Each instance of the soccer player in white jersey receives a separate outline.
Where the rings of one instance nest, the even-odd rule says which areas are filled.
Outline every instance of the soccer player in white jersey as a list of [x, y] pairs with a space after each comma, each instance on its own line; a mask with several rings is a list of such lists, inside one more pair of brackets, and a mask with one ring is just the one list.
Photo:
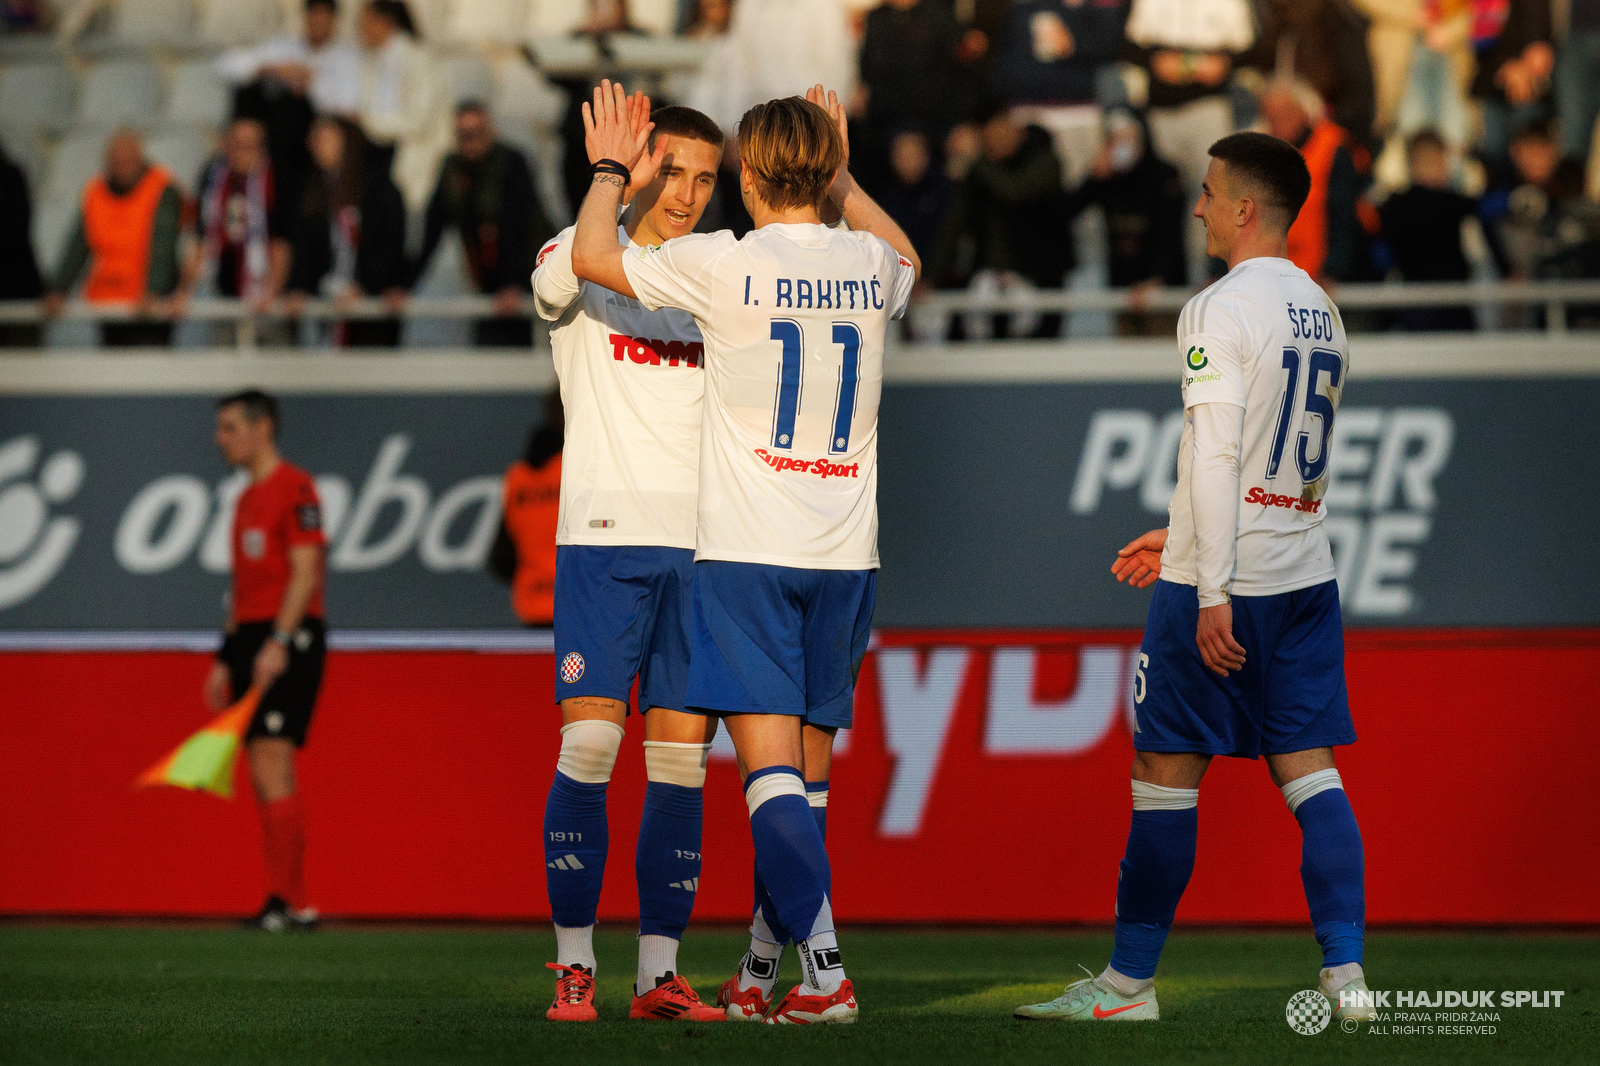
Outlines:
[[[690, 314], [675, 310], [647, 310], [632, 298], [577, 278], [572, 270], [573, 229], [569, 228], [542, 248], [533, 280], [537, 311], [552, 323], [552, 344], [566, 418], [557, 547], [554, 629], [563, 740], [543, 826], [548, 892], [558, 941], [557, 994], [546, 1016], [555, 1021], [594, 1021], [595, 960], [592, 937], [608, 846], [605, 798], [636, 676], [644, 721], [647, 788], [635, 859], [641, 911], [638, 968], [630, 1018], [722, 1021], [726, 1013], [703, 1002], [676, 970], [676, 950], [692, 910], [701, 870], [702, 789], [715, 720], [685, 712], [704, 368], [701, 334]], [[612, 228], [613, 239], [637, 249], [692, 232], [710, 199], [721, 158], [724, 135], [712, 120], [691, 108], [667, 107], [655, 112], [653, 142], [662, 165], [634, 188], [627, 221]], [[628, 103], [638, 128], [646, 121], [648, 101], [639, 95]]]
[[[741, 193], [757, 227], [741, 241], [727, 233], [679, 238], [653, 249], [624, 249], [610, 224], [630, 173], [648, 173], [643, 141], [627, 128], [622, 90], [604, 84], [585, 120], [592, 154], [616, 161], [618, 174], [598, 173], [580, 210], [572, 260], [577, 276], [638, 299], [648, 308], [676, 307], [691, 311], [704, 336], [706, 377], [688, 706], [724, 721], [743, 770], [757, 866], [779, 925], [798, 947], [805, 979], [764, 1017], [771, 1024], [849, 1023], [857, 1017], [856, 997], [842, 967], [829, 899], [830, 873], [822, 835], [807, 798], [808, 731], [828, 737], [851, 721], [854, 681], [867, 644], [877, 571], [876, 435], [884, 340], [890, 319], [903, 313], [920, 268], [905, 233], [849, 179], [842, 112], [832, 94], [775, 100], [752, 108], [740, 121]], [[851, 231], [826, 227], [820, 212], [831, 195]]]
[[1160, 1017], [1153, 980], [1160, 952], [1195, 862], [1199, 784], [1213, 756], [1265, 757], [1269, 774], [1303, 829], [1302, 876], [1314, 931], [1324, 954], [1319, 986], [1342, 1018], [1371, 1016], [1371, 1009], [1340, 1001], [1339, 993], [1366, 990], [1361, 964], [1364, 933], [1364, 860], [1360, 832], [1334, 763], [1333, 746], [1355, 742], [1344, 677], [1342, 627], [1332, 554], [1322, 525], [1332, 424], [1349, 369], [1348, 341], [1337, 309], [1318, 284], [1286, 258], [1286, 235], [1311, 187], [1307, 166], [1293, 146], [1264, 134], [1238, 133], [1216, 142], [1195, 215], [1205, 221], [1208, 253], [1227, 261], [1229, 273], [1187, 303], [1177, 330], [1185, 417], [1168, 529], [1150, 532], [1122, 550], [1112, 572], [1142, 587], [1156, 582], [1133, 684], [1136, 716], [1132, 824], [1118, 882], [1114, 953], [1104, 972], [1073, 984], [1055, 1001], [1017, 1009], [1023, 1019], [1140, 1020]]

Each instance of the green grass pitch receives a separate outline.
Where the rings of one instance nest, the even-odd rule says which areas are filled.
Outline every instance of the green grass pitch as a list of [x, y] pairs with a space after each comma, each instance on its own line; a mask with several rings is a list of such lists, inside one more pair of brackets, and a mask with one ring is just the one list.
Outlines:
[[[965, 1063], [1321, 1063], [1336, 1062], [1563, 1063], [1600, 1061], [1599, 953], [1593, 936], [1375, 933], [1368, 940], [1367, 968], [1373, 987], [1396, 989], [1563, 989], [1560, 1009], [1502, 1009], [1494, 1036], [1346, 1035], [1335, 1024], [1316, 1036], [1299, 1036], [1286, 1025], [1284, 1006], [1293, 992], [1313, 986], [1319, 957], [1309, 934], [1180, 931], [1169, 941], [1158, 982], [1163, 1018], [1156, 1023], [1067, 1025], [1016, 1021], [1013, 1006], [1054, 997], [1082, 963], [1098, 971], [1110, 953], [1110, 933], [844, 930], [841, 945], [863, 1009], [859, 1025], [808, 1029], [626, 1021], [634, 962], [634, 938], [618, 932], [598, 936], [600, 1024], [555, 1026], [542, 1018], [553, 991], [553, 937], [542, 931], [503, 928], [353, 927], [282, 936], [198, 927], [0, 924], [0, 1063], [184, 1064], [229, 1063], [427, 1064], [432, 1063], [804, 1063], [808, 1066]], [[680, 957], [683, 970], [708, 1000], [744, 950], [740, 932], [692, 930]], [[797, 977], [791, 952], [780, 989]]]

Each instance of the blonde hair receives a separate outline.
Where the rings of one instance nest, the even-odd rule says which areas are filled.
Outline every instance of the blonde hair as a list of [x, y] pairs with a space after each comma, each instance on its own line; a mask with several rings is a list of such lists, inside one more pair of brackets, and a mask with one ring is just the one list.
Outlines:
[[825, 109], [796, 95], [755, 105], [742, 116], [737, 130], [741, 160], [751, 173], [755, 189], [765, 203], [774, 210], [820, 206], [837, 170], [846, 163], [844, 144], [837, 127]]

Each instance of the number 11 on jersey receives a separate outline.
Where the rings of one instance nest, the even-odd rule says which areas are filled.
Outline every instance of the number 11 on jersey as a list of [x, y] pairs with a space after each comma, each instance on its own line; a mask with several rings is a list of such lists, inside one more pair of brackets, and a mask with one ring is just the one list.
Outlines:
[[[772, 447], [787, 450], [793, 449], [796, 421], [804, 385], [805, 345], [803, 326], [797, 320], [775, 317], [771, 323], [771, 340], [781, 343], [781, 356], [773, 420]], [[853, 322], [833, 322], [831, 332], [832, 343], [843, 347], [843, 356], [838, 376], [829, 447], [830, 454], [847, 453], [858, 392], [861, 337], [860, 328]]]

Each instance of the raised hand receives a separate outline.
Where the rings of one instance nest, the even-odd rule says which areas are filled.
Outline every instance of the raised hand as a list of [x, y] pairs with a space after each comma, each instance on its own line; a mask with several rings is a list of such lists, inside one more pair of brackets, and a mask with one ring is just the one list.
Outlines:
[[630, 169], [629, 188], [636, 189], [654, 180], [666, 148], [665, 138], [659, 140], [654, 153], [648, 150], [649, 134], [654, 125], [648, 119], [650, 105], [649, 98], [638, 92], [631, 99], [622, 85], [606, 79], [594, 90], [592, 106], [588, 101], [582, 107], [587, 152], [592, 163], [605, 159], [613, 160]]
[[849, 146], [847, 110], [834, 91], [826, 90], [820, 82], [807, 91], [806, 99], [824, 109], [837, 126], [844, 149], [846, 163], [839, 168], [829, 192], [830, 198], [841, 207], [854, 184], [848, 169], [850, 151]]

